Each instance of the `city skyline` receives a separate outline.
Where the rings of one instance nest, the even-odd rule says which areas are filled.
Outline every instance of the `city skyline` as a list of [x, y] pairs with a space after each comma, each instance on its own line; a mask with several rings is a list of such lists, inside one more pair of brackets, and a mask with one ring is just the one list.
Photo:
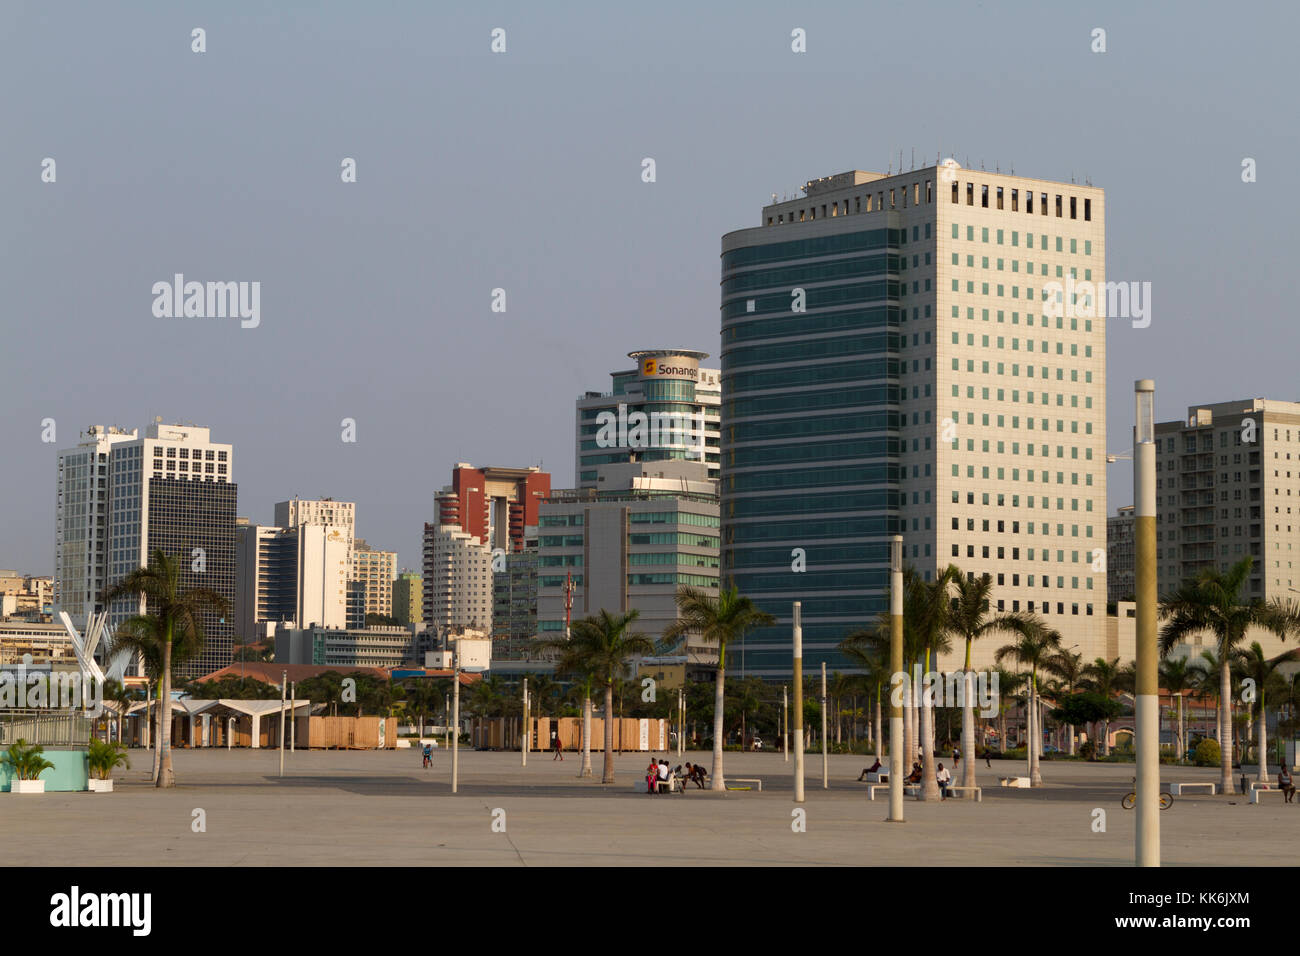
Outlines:
[[[13, 14], [28, 42], [8, 49], [1, 69], [12, 83], [34, 79], [34, 97], [10, 113], [0, 197], [29, 228], [0, 264], [14, 322], [0, 368], [12, 412], [0, 423], [5, 497], [30, 505], [6, 516], [4, 565], [52, 573], [55, 455], [89, 422], [138, 427], [157, 415], [202, 423], [240, 448], [241, 516], [267, 523], [272, 503], [298, 493], [356, 500], [369, 538], [419, 566], [421, 522], [432, 519], [439, 476], [458, 459], [541, 466], [571, 488], [572, 403], [634, 348], [664, 342], [717, 355], [717, 236], [746, 223], [770, 194], [794, 195], [806, 177], [924, 165], [951, 154], [964, 166], [1098, 185], [1110, 200], [1108, 276], [1152, 283], [1156, 301], [1149, 328], [1110, 321], [1108, 452], [1126, 450], [1131, 380], [1155, 377], [1158, 420], [1172, 420], [1206, 395], [1202, 383], [1216, 366], [1236, 370], [1211, 399], [1247, 394], [1293, 399], [1285, 336], [1297, 281], [1278, 254], [1288, 237], [1270, 199], [1297, 131], [1261, 119], [1286, 108], [1280, 86], [1253, 83], [1243, 48], [1283, 54], [1285, 28], [1261, 36], [1246, 22], [1226, 21], [1216, 35], [1226, 67], [1209, 75], [1186, 68], [1193, 28], [1148, 11], [1099, 4], [1086, 21], [1061, 10], [993, 21], [953, 4], [928, 8], [944, 20], [921, 73], [908, 46], [886, 47], [864, 64], [856, 45], [880, 26], [873, 14], [757, 7], [743, 19], [689, 7], [646, 25], [625, 12], [501, 11], [508, 52], [489, 52], [490, 21], [469, 11], [378, 13], [361, 24], [331, 12], [315, 14], [313, 44], [265, 16], [251, 32], [229, 12], [201, 9], [182, 18], [125, 10]], [[260, 281], [260, 321], [156, 318], [151, 287], [179, 273], [194, 281]], [[877, 136], [842, 120], [847, 103], [825, 95], [838, 81], [882, 81], [909, 70], [928, 111], [900, 114]], [[38, 54], [55, 41], [92, 68], [115, 50], [100, 102], [84, 98]], [[1008, 90], [996, 74], [969, 71], [972, 48], [1011, 57], [1034, 82]], [[1107, 515], [1129, 502], [1127, 464], [1110, 466]], [[301, 109], [288, 118], [257, 91], [288, 82]], [[156, 155], [138, 149], [162, 114], [179, 124]], [[1210, 265], [1233, 257], [1251, 263], [1247, 282], [1226, 284]], [[794, 116], [809, 135], [769, 135], [775, 115]], [[206, 21], [208, 53], [189, 51], [194, 17]], [[1175, 89], [1194, 112], [1170, 116], [1157, 107]], [[207, 147], [216, 116], [240, 147]], [[599, 148], [590, 151], [589, 115], [605, 116]], [[1052, 118], [1089, 136], [1044, 136]], [[1108, 52], [1090, 51], [1093, 27], [1108, 29]], [[1241, 162], [1259, 159], [1259, 182], [1242, 182]], [[339, 163], [355, 157], [357, 183], [340, 182]], [[807, 53], [791, 52], [792, 28], [807, 30]], [[479, 91], [471, 105], [443, 92], [468, 85]], [[59, 162], [56, 182], [40, 182], [43, 158]], [[57, 442], [40, 442], [44, 419], [57, 422]], [[1186, 229], [1189, 218], [1209, 213], [1215, 228]], [[347, 418], [356, 421], [357, 443], [339, 440]], [[507, 312], [491, 311], [495, 288], [506, 290]], [[643, 158], [656, 159], [655, 182], [643, 182]], [[332, 80], [342, 50], [352, 78]], [[429, 121], [393, 126], [398, 113]], [[162, 67], [175, 82], [147, 82]]]

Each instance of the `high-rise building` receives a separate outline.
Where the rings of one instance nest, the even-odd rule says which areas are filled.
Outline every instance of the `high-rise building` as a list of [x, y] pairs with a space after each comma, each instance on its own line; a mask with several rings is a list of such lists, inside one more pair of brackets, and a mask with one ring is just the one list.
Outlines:
[[393, 617], [401, 624], [405, 625], [422, 623], [424, 619], [423, 608], [423, 579], [419, 573], [403, 569], [393, 583]]
[[517, 468], [494, 467], [478, 468], [460, 461], [453, 470], [452, 482], [436, 495], [437, 525], [455, 526], [491, 549], [520, 550], [524, 547], [524, 528], [536, 525], [538, 504], [550, 492], [550, 475], [537, 467]]
[[1135, 566], [1135, 534], [1134, 505], [1117, 508], [1117, 513], [1107, 519], [1107, 584], [1108, 602], [1134, 601], [1136, 589]]
[[635, 368], [611, 372], [612, 386], [610, 393], [590, 391], [576, 401], [575, 485], [580, 488], [596, 487], [599, 464], [673, 460], [706, 461], [711, 478], [719, 477], [720, 370], [699, 367], [709, 353], [678, 349], [636, 351], [628, 354], [637, 363]]
[[1188, 407], [1187, 419], [1156, 424], [1157, 466], [1157, 583], [1162, 596], [1206, 568], [1225, 570], [1248, 556], [1255, 560], [1242, 595], [1247, 600], [1295, 599], [1292, 589], [1300, 589], [1300, 403], [1259, 398]]
[[84, 627], [89, 615], [104, 610], [97, 598], [108, 582], [109, 454], [114, 444], [138, 439], [137, 430], [127, 431], [115, 426], [92, 426], [79, 436], [83, 439], [77, 446], [58, 452], [54, 592], [54, 611], [67, 611], [79, 628]]
[[[108, 514], [107, 584], [117, 583], [133, 570], [146, 565], [155, 549], [179, 559], [182, 589], [202, 586], [218, 593], [230, 606], [224, 615], [212, 612], [204, 614], [205, 648], [199, 656], [177, 667], [178, 676], [194, 676], [224, 667], [232, 661], [234, 627], [235, 573], [235, 537], [237, 486], [231, 479], [232, 445], [211, 442], [209, 428], [156, 421], [147, 428], [146, 437], [113, 442], [108, 452], [107, 487], [111, 499]], [[144, 602], [124, 598], [110, 609], [111, 625], [147, 609]]]
[[[705, 462], [667, 461], [599, 465], [598, 488], [555, 491], [542, 505], [538, 533], [538, 634], [545, 638], [563, 637], [565, 626], [565, 587], [573, 586], [572, 621], [598, 614], [602, 609], [619, 614], [634, 608], [641, 612], [633, 627], [656, 641], [679, 615], [675, 599], [680, 586], [691, 585], [716, 595], [719, 575], [719, 521], [716, 482], [709, 478]], [[687, 659], [696, 664], [717, 663], [717, 649], [692, 636], [685, 645]]]
[[494, 556], [493, 589], [492, 640], [508, 644], [494, 644], [493, 655], [498, 658], [513, 655], [514, 651], [525, 648], [537, 634], [537, 574], [539, 557], [537, 527], [531, 526], [525, 529], [524, 549]]
[[274, 524], [280, 528], [293, 529], [301, 525], [322, 525], [340, 529], [350, 557], [354, 544], [355, 520], [355, 503], [335, 500], [331, 498], [303, 499], [295, 497], [289, 500], [276, 503], [274, 507]]
[[489, 631], [492, 619], [492, 550], [477, 537], [464, 532], [456, 525], [424, 525], [424, 618], [427, 626], [437, 632], [468, 627]]
[[[1105, 286], [1104, 192], [1097, 188], [960, 168], [952, 161], [895, 175], [853, 171], [806, 183], [803, 197], [765, 206], [758, 225], [722, 237], [722, 573], [779, 622], [747, 636], [749, 667], [761, 677], [789, 675], [791, 602], [801, 600], [805, 663], [849, 667], [836, 645], [886, 607], [890, 535], [903, 534], [905, 561], [930, 579], [947, 564], [994, 578], [993, 609], [1033, 611], [1090, 659], [1105, 646], [1106, 574], [1092, 571], [1095, 553], [1105, 554], [1105, 295], [1078, 295], [1072, 281]], [[990, 664], [997, 642], [976, 642], [974, 666]]]
[[370, 548], [364, 539], [356, 538], [352, 549], [351, 580], [360, 583], [363, 587], [364, 598], [363, 627], [364, 615], [375, 614], [393, 617], [393, 583], [396, 576], [397, 553]]
[[292, 529], [243, 523], [237, 527], [238, 581], [235, 605], [238, 634], [246, 644], [271, 638], [277, 626], [341, 628], [347, 626], [348, 553], [344, 528], [306, 523]]

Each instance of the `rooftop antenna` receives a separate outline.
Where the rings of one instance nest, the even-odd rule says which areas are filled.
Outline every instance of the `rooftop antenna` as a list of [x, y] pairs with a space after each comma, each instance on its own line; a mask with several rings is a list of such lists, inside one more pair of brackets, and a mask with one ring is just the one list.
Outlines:
[[902, 164], [903, 152], [900, 147], [900, 157], [899, 159], [900, 175], [902, 171]]
[[911, 151], [911, 169], [915, 169], [916, 151], [914, 145]]

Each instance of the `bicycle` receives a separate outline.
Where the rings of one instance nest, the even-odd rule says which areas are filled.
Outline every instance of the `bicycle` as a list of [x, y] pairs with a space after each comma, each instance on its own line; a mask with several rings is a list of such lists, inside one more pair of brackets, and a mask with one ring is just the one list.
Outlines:
[[[1133, 809], [1136, 804], [1136, 791], [1127, 793], [1122, 799], [1121, 802], [1122, 807], [1127, 810]], [[1161, 810], [1167, 809], [1173, 804], [1173, 798], [1171, 794], [1167, 793], [1159, 793], [1159, 805]], [[1132, 778], [1132, 783], [1136, 786], [1136, 778]]]

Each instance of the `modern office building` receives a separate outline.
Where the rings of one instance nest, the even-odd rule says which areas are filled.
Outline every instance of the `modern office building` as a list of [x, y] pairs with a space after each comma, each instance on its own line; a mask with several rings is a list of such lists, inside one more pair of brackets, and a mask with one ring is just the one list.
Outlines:
[[1117, 514], [1107, 518], [1107, 590], [1109, 603], [1134, 600], [1136, 587], [1135, 568], [1135, 536], [1134, 505], [1117, 508]]
[[712, 479], [719, 475], [720, 370], [699, 367], [709, 353], [679, 349], [631, 351], [635, 368], [611, 372], [612, 386], [610, 393], [590, 391], [576, 401], [575, 475], [578, 488], [596, 488], [597, 466], [609, 463], [650, 462], [669, 460], [706, 461]]
[[53, 577], [22, 574], [14, 570], [0, 569], [0, 618], [14, 618], [38, 622], [52, 619]]
[[[640, 613], [634, 628], [657, 641], [679, 614], [674, 598], [680, 585], [693, 585], [716, 595], [719, 575], [719, 521], [716, 482], [709, 478], [705, 462], [665, 461], [599, 465], [598, 488], [555, 491], [542, 505], [538, 533], [538, 634], [545, 639], [564, 636], [566, 582], [573, 588], [572, 621], [598, 614], [602, 609], [621, 614], [635, 607]], [[692, 664], [717, 664], [717, 649], [694, 637], [687, 642], [684, 653]]]
[[490, 548], [516, 552], [524, 547], [524, 529], [536, 525], [538, 504], [550, 492], [550, 475], [536, 467], [517, 468], [495, 467], [476, 468], [469, 463], [459, 462], [453, 470], [452, 482], [436, 495], [437, 525], [457, 527]]
[[417, 624], [423, 622], [423, 579], [419, 573], [403, 569], [397, 576], [393, 583], [393, 616], [401, 625]]
[[[176, 668], [178, 676], [193, 676], [223, 667], [231, 663], [234, 637], [236, 485], [232, 480], [232, 445], [212, 442], [209, 428], [156, 421], [148, 427], [145, 437], [114, 441], [109, 448], [107, 466], [108, 515], [107, 584], [122, 580], [129, 572], [146, 565], [157, 548], [180, 560], [181, 588], [203, 586], [225, 598], [229, 609], [223, 614], [211, 612], [204, 615], [205, 647], [200, 655]], [[147, 609], [143, 601], [123, 599], [109, 609], [111, 625]]]
[[396, 577], [397, 553], [370, 548], [364, 539], [356, 538], [352, 549], [351, 580], [362, 584], [364, 593], [363, 602], [364, 614], [375, 614], [393, 617], [393, 583]]
[[139, 432], [114, 426], [92, 426], [78, 436], [82, 439], [75, 447], [58, 452], [54, 592], [54, 612], [67, 611], [78, 628], [84, 627], [89, 614], [104, 610], [97, 598], [108, 582], [109, 454], [115, 443], [137, 440]]
[[1186, 420], [1157, 423], [1157, 579], [1161, 595], [1207, 568], [1224, 570], [1248, 556], [1255, 561], [1243, 595], [1247, 600], [1295, 599], [1294, 589], [1300, 590], [1300, 403], [1259, 398], [1188, 407]]
[[448, 629], [470, 627], [490, 631], [492, 619], [492, 550], [477, 537], [462, 531], [458, 525], [434, 525], [426, 523], [424, 527], [424, 619], [428, 627], [439, 633]]
[[[722, 573], [779, 621], [746, 639], [754, 673], [773, 678], [790, 674], [791, 602], [801, 600], [805, 665], [849, 666], [835, 648], [850, 631], [870, 624], [885, 606], [891, 534], [903, 534], [905, 561], [928, 577], [952, 561], [966, 574], [991, 574], [995, 609], [1035, 611], [1090, 659], [1104, 646], [1105, 574], [1092, 571], [1095, 550], [1105, 550], [1105, 295], [1079, 295], [1068, 281], [1105, 285], [1104, 193], [1098, 188], [967, 169], [949, 162], [894, 175], [854, 171], [808, 182], [802, 197], [765, 206], [758, 225], [722, 237]], [[989, 664], [997, 642], [977, 642], [975, 667]]]
[[537, 634], [537, 578], [539, 554], [537, 528], [533, 526], [525, 529], [524, 549], [494, 556], [493, 587], [493, 607], [491, 635], [494, 642], [493, 657], [504, 657], [517, 650], [524, 649]]
[[274, 507], [274, 524], [278, 527], [291, 530], [301, 525], [323, 525], [340, 529], [350, 558], [354, 545], [355, 523], [355, 503], [335, 500], [331, 498], [306, 499], [296, 498], [276, 503]]
[[393, 668], [413, 659], [413, 630], [406, 627], [375, 627], [355, 629], [336, 629], [312, 627], [299, 629], [282, 628], [277, 630], [275, 637], [275, 661], [279, 664], [298, 664], [355, 667]]
[[307, 523], [291, 529], [244, 523], [236, 527], [238, 580], [235, 600], [237, 632], [244, 643], [258, 642], [273, 636], [277, 626], [344, 628], [347, 624], [348, 562], [345, 529]]

